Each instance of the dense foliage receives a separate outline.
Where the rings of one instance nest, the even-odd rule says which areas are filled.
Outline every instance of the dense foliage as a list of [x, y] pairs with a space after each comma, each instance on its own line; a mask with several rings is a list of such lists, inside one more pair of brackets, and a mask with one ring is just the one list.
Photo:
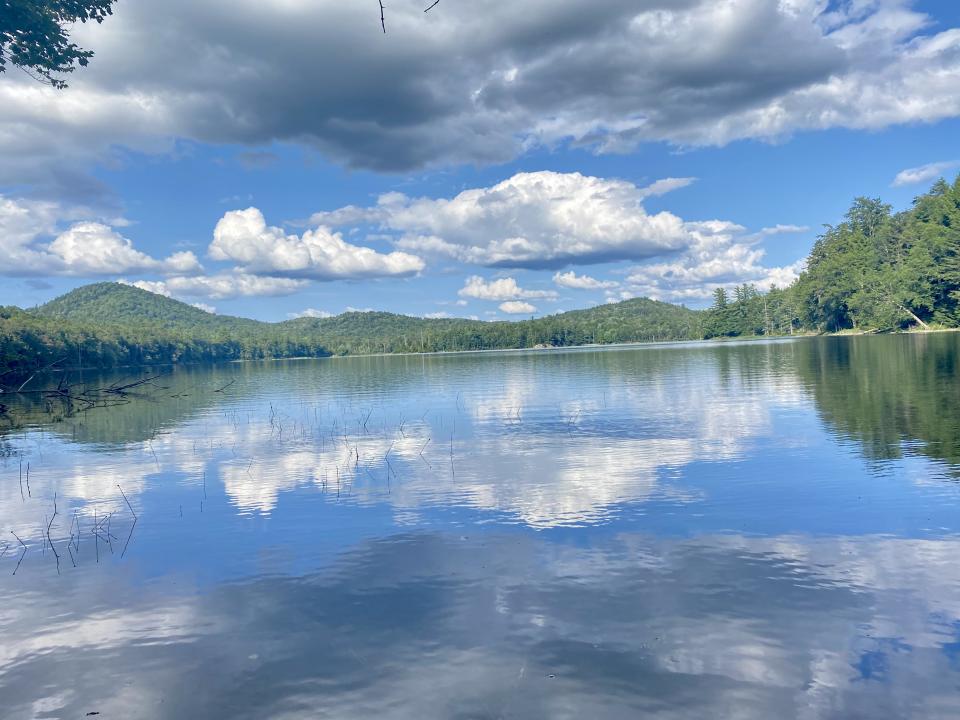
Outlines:
[[295, 336], [282, 326], [225, 316], [217, 316], [183, 303], [129, 286], [112, 283], [99, 283], [77, 289], [35, 310], [27, 311], [9, 307], [0, 309], [0, 368], [8, 369], [41, 367], [56, 362], [61, 366], [108, 367], [165, 363], [328, 355], [319, 339]]
[[7, 63], [21, 68], [38, 79], [58, 88], [65, 88], [66, 84], [61, 75], [73, 72], [76, 66], [86, 66], [93, 55], [92, 51], [82, 49], [70, 41], [67, 28], [74, 23], [92, 21], [100, 23], [111, 14], [115, 0], [0, 0], [0, 73], [4, 72]]
[[435, 352], [535, 347], [540, 346], [564, 347], [593, 343], [604, 344], [621, 342], [696, 339], [701, 336], [698, 313], [682, 307], [645, 299], [632, 300], [529, 320], [488, 322], [459, 319], [425, 319], [380, 312], [350, 313], [327, 319], [300, 319], [280, 324], [298, 328], [322, 338], [328, 349], [336, 355], [388, 352]]
[[172, 299], [117, 283], [100, 283], [80, 288], [29, 312], [10, 307], [0, 309], [0, 371], [39, 368], [57, 361], [59, 367], [108, 367], [186, 362], [402, 352], [423, 352], [578, 345], [593, 342], [602, 343], [700, 338], [699, 313], [645, 298], [520, 322], [486, 322], [456, 319], [424, 319], [379, 312], [344, 314], [330, 319], [301, 319], [272, 323], [212, 314]]
[[741, 286], [732, 299], [719, 289], [704, 324], [706, 336], [766, 335], [791, 333], [802, 329], [820, 332], [851, 330], [898, 330], [913, 326], [928, 327], [932, 324], [947, 327], [960, 326], [960, 176], [952, 185], [940, 179], [928, 193], [917, 197], [909, 210], [895, 214], [878, 199], [857, 198], [839, 226], [828, 226], [813, 247], [804, 272], [791, 287], [762, 293], [752, 286]]

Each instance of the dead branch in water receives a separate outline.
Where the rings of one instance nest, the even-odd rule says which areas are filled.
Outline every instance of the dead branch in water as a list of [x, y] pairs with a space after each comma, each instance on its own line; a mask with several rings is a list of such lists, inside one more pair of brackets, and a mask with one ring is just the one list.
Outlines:
[[55, 557], [58, 575], [60, 574], [60, 557], [53, 543], [52, 538], [50, 533], [52, 525], [58, 513], [56, 501], [57, 494], [55, 493], [53, 501], [54, 507], [54, 512], [49, 521], [46, 527], [46, 541], [48, 542]]
[[26, 544], [22, 540], [15, 532], [11, 530], [11, 533], [17, 540], [23, 548], [22, 553], [14, 570], [12, 574], [15, 576], [19, 568], [28, 549]]
[[[129, 501], [122, 488], [118, 483], [117, 486], [130, 511], [134, 518], [134, 520], [127, 538], [121, 555], [121, 559], [124, 557], [128, 547], [139, 518]], [[202, 511], [202, 502], [201, 504], [201, 513]]]

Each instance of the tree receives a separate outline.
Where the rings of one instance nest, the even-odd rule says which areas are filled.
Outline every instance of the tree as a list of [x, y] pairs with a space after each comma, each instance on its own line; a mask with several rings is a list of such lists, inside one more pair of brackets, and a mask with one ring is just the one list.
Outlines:
[[93, 21], [100, 23], [112, 13], [112, 7], [116, 0], [0, 0], [0, 73], [5, 71], [8, 63], [20, 68], [36, 79], [59, 89], [66, 88], [66, 82], [58, 76], [73, 72], [76, 66], [86, 66], [93, 55], [93, 51], [85, 50], [70, 41], [67, 26], [78, 21], [82, 22]]

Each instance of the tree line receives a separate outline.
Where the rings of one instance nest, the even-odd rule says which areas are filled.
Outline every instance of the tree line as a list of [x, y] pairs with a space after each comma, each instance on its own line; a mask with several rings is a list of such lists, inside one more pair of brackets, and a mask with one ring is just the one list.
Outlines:
[[699, 339], [715, 337], [777, 336], [805, 332], [867, 331], [960, 326], [960, 176], [951, 184], [941, 180], [899, 214], [877, 199], [857, 198], [839, 225], [826, 227], [811, 251], [805, 270], [791, 286], [763, 291], [750, 284], [715, 291], [712, 307], [704, 312], [642, 298], [528, 320], [488, 322], [460, 319], [426, 319], [381, 312], [349, 313], [326, 319], [303, 318], [274, 324], [212, 314], [172, 299], [114, 282], [83, 286], [36, 309], [0, 308], [0, 375], [33, 370], [55, 363], [60, 367], [103, 367], [379, 353], [460, 351]]
[[[99, 283], [79, 288], [38, 308], [27, 310], [14, 307], [0, 307], [0, 374], [32, 371], [55, 363], [58, 368], [124, 366], [360, 354], [462, 351], [692, 339], [701, 338], [700, 313], [682, 307], [642, 298], [529, 320], [489, 322], [460, 319], [427, 319], [382, 312], [351, 312], [332, 318], [304, 318], [275, 323], [211, 314], [187, 304], [126, 285], [114, 283]], [[0, 376], [0, 386], [10, 387]]]
[[703, 323], [705, 337], [724, 337], [791, 334], [796, 332], [883, 331], [937, 327], [953, 328], [960, 326], [960, 176], [951, 184], [941, 178], [930, 191], [916, 198], [909, 209], [895, 214], [881, 199], [857, 198], [839, 225], [826, 227], [812, 249], [804, 271], [791, 286], [762, 292], [752, 284], [737, 287], [732, 296], [723, 288], [718, 288]]

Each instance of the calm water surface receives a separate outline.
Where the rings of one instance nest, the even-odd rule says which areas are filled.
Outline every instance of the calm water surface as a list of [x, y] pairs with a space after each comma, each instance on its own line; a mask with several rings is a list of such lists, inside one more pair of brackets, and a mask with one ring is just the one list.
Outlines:
[[[11, 718], [308, 718], [957, 718], [960, 706], [960, 335], [946, 334], [429, 357], [360, 358], [178, 369], [125, 405], [63, 417], [55, 405], [12, 403], [0, 429], [0, 717]], [[88, 382], [107, 385], [121, 376], [90, 376]]]

